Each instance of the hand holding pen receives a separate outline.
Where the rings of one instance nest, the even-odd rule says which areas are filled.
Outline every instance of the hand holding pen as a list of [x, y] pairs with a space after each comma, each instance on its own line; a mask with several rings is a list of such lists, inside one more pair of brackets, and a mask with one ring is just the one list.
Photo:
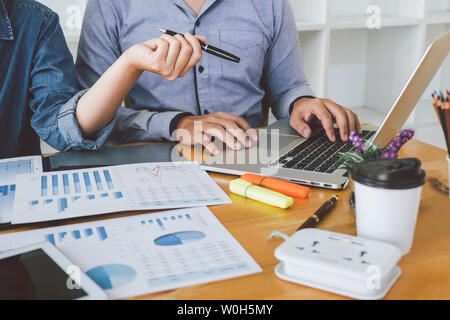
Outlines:
[[138, 44], [127, 50], [127, 57], [137, 71], [148, 71], [157, 74], [169, 80], [173, 80], [182, 77], [198, 63], [202, 57], [202, 49], [199, 41], [207, 41], [203, 36], [196, 36], [186, 33], [184, 37], [180, 35], [172, 36], [164, 34], [159, 38], [150, 40], [144, 43]]
[[[230, 53], [216, 47], [206, 44], [206, 41], [202, 41], [200, 44], [202, 50], [210, 54], [225, 60], [231, 61], [236, 63], [240, 63], [240, 58]], [[161, 28], [158, 28], [161, 32], [168, 35], [175, 36], [180, 35], [180, 34], [174, 31], [169, 30]]]

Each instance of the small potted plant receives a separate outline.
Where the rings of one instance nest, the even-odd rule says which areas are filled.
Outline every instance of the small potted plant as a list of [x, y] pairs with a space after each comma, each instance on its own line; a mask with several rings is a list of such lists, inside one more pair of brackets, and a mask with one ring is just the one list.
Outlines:
[[[398, 154], [400, 150], [409, 140], [413, 139], [415, 132], [414, 130], [409, 129], [403, 131], [394, 139], [389, 143], [387, 147], [383, 149], [364, 139], [356, 132], [351, 132], [349, 139], [353, 146], [354, 147], [351, 152], [339, 154], [344, 161], [341, 167], [351, 172], [356, 165], [368, 160], [384, 158], [385, 159], [393, 159], [398, 158]], [[349, 199], [349, 206], [353, 211], [355, 208], [355, 198], [352, 179], [350, 182]]]

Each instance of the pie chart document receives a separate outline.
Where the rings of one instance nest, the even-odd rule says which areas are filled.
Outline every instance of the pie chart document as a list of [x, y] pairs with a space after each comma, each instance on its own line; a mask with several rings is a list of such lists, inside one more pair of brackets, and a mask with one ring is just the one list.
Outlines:
[[133, 297], [188, 286], [254, 274], [262, 271], [256, 262], [206, 207], [191, 208], [92, 222], [0, 235], [0, 251], [6, 251], [45, 241], [52, 243], [113, 298]]

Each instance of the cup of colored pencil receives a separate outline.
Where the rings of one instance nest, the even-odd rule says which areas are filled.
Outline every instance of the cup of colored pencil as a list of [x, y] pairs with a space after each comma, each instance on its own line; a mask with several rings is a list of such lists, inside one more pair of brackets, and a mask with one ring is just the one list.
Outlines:
[[[434, 108], [439, 120], [443, 130], [447, 145], [448, 155], [447, 159], [449, 166], [449, 175], [450, 173], [450, 94], [449, 90], [446, 90], [445, 93], [441, 91], [439, 92], [435, 91], [432, 95], [433, 103]], [[450, 198], [450, 193], [449, 196]]]

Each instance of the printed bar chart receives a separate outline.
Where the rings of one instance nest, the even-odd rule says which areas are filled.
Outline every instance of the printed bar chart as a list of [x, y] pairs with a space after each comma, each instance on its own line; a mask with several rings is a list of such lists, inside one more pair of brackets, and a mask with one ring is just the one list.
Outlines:
[[[66, 219], [86, 216], [125, 211], [165, 209], [184, 207], [194, 207], [229, 203], [230, 200], [222, 189], [195, 163], [151, 163], [119, 166], [65, 171], [35, 175], [19, 176], [21, 188], [16, 192], [14, 208], [14, 213], [12, 219], [14, 224]], [[10, 190], [1, 189], [5, 194]], [[189, 220], [189, 216], [183, 217]]]
[[0, 160], [0, 223], [9, 223], [11, 222], [14, 205], [14, 201], [16, 196], [16, 176], [23, 174], [28, 174], [42, 172], [42, 162], [41, 157], [24, 157], [26, 158], [21, 158]]
[[[45, 240], [50, 242], [54, 245], [61, 244], [70, 239], [78, 241], [79, 240], [91, 238], [94, 234], [94, 230], [91, 228], [84, 228], [83, 232], [79, 229], [74, 230], [55, 233], [45, 234]], [[96, 241], [102, 242], [108, 239], [108, 235], [106, 230], [104, 226], [100, 226], [95, 229], [98, 236], [98, 240]], [[69, 239], [69, 233], [71, 237]], [[57, 237], [58, 241], [55, 241]]]

